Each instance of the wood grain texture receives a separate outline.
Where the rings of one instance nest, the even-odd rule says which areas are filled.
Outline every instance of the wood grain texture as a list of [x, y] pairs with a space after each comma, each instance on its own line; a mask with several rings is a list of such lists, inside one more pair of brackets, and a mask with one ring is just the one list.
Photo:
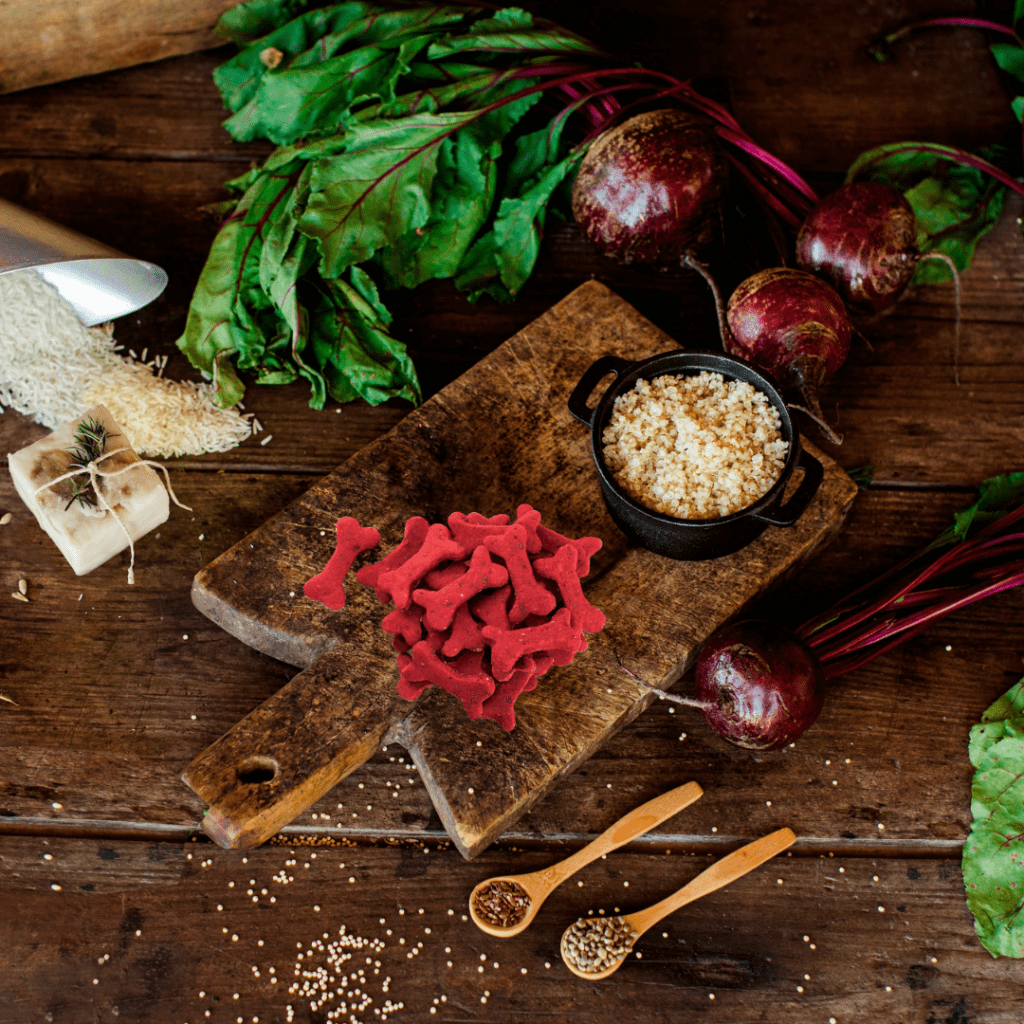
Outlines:
[[[266, 524], [196, 575], [192, 597], [198, 608], [232, 634], [264, 653], [304, 667], [330, 650], [332, 665], [311, 668], [189, 767], [184, 780], [212, 805], [203, 826], [219, 843], [252, 846], [305, 809], [371, 753], [387, 728], [380, 715], [389, 710], [396, 726], [391, 736], [410, 750], [447, 831], [465, 857], [476, 856], [562, 777], [573, 771], [652, 701], [652, 692], [623, 673], [620, 666], [656, 686], [670, 686], [688, 668], [706, 636], [806, 560], [839, 530], [857, 489], [831, 462], [827, 481], [794, 529], [771, 529], [735, 555], [707, 562], [676, 562], [627, 545], [603, 508], [585, 433], [564, 404], [575, 383], [596, 358], [609, 353], [633, 360], [673, 348], [672, 343], [613, 293], [595, 283], [583, 286]], [[396, 670], [379, 623], [383, 613], [370, 591], [351, 582], [346, 608], [339, 614], [301, 596], [304, 582], [321, 570], [334, 543], [334, 521], [347, 514], [379, 529], [386, 544], [397, 544], [410, 514], [444, 522], [451, 511], [509, 511], [525, 500], [545, 512], [550, 526], [573, 536], [599, 536], [605, 545], [594, 561], [587, 595], [608, 617], [608, 626], [571, 666], [551, 674], [517, 703], [517, 726], [507, 734], [486, 718], [468, 723], [462, 705], [447, 694], [430, 690], [407, 715], [400, 701], [386, 701]], [[268, 756], [282, 769], [262, 784], [244, 781], [245, 765]], [[352, 716], [373, 708], [366, 738], [355, 744], [364, 720]], [[685, 613], [672, 604], [679, 593], [687, 596]]]
[[224, 40], [212, 32], [221, 13], [235, 4], [235, 0], [154, 0], [128, 5], [112, 0], [78, 0], [74, 3], [50, 0], [29, 3], [7, 0], [0, 7], [5, 34], [4, 56], [0, 60], [0, 93], [11, 92], [222, 45]]
[[[494, 850], [468, 865], [453, 851], [421, 846], [339, 848], [263, 847], [246, 855], [201, 844], [157, 845], [27, 839], [0, 840], [7, 898], [0, 903], [0, 945], [5, 966], [22, 981], [0, 993], [4, 1020], [72, 1024], [91, 1019], [170, 1023], [211, 1019], [285, 1023], [290, 1005], [297, 1022], [320, 1021], [345, 1000], [358, 1021], [376, 1021], [387, 1000], [404, 1006], [388, 1013], [388, 1020], [520, 1023], [538, 1018], [592, 1024], [673, 1024], [691, 1017], [740, 1024], [785, 1020], [801, 1024], [852, 1021], [1018, 1024], [1019, 984], [974, 939], [956, 860], [782, 857], [671, 916], [646, 935], [613, 980], [601, 985], [574, 979], [557, 958], [560, 931], [583, 913], [639, 910], [674, 891], [711, 862], [704, 856], [615, 853], [591, 865], [550, 897], [530, 929], [511, 941], [488, 938], [463, 917], [473, 883], [510, 868], [537, 869], [551, 862], [551, 853]], [[147, 871], [151, 885], [128, 882], [119, 893], [100, 884], [109, 865], [125, 862]], [[324, 967], [336, 983], [303, 1000], [294, 989]], [[374, 948], [333, 947], [343, 927], [348, 937], [384, 942]], [[58, 893], [27, 877], [23, 864], [46, 864], [41, 880], [62, 886]]]
[[[305, 386], [248, 389], [247, 400], [274, 440], [171, 465], [175, 485], [196, 513], [173, 511], [159, 538], [148, 536], [136, 587], [126, 588], [121, 560], [75, 579], [0, 475], [0, 509], [15, 515], [0, 531], [0, 694], [0, 763], [0, 1021], [37, 1024], [115, 1019], [160, 1024], [205, 1021], [286, 1022], [289, 1001], [300, 1024], [324, 1018], [270, 984], [269, 965], [293, 982], [296, 947], [346, 924], [359, 934], [407, 942], [384, 950], [392, 997], [409, 1008], [389, 1019], [520, 1023], [535, 1019], [641, 1024], [681, 1021], [918, 1024], [1018, 1024], [1020, 963], [993, 960], [977, 945], [962, 897], [958, 853], [970, 821], [967, 733], [982, 711], [1021, 676], [1024, 593], [1012, 592], [962, 612], [833, 687], [821, 719], [794, 748], [762, 757], [734, 750], [707, 731], [699, 714], [658, 702], [632, 721], [469, 864], [447, 845], [443, 826], [407, 750], [388, 743], [293, 822], [292, 838], [383, 843], [354, 850], [257, 849], [242, 857], [187, 838], [199, 828], [203, 804], [178, 778], [188, 761], [287, 684], [296, 669], [241, 644], [200, 613], [188, 598], [194, 574], [408, 414], [405, 404], [313, 413]], [[729, 105], [754, 138], [781, 153], [823, 193], [839, 182], [851, 157], [877, 142], [919, 138], [973, 147], [999, 139], [1020, 147], [1006, 80], [995, 76], [984, 33], [940, 29], [910, 37], [886, 67], [864, 58], [859, 47], [904, 23], [938, 15], [1009, 19], [1012, 4], [894, 0], [871, 5], [655, 0], [641, 8], [614, 0], [540, 0], [527, 6], [591, 37], [623, 58], [689, 78]], [[928, 542], [986, 474], [1019, 467], [1024, 289], [1018, 205], [982, 243], [964, 282], [963, 386], [952, 383], [952, 287], [914, 288], [888, 317], [859, 321], [875, 350], [858, 345], [824, 396], [846, 436], [844, 447], [826, 450], [846, 468], [874, 462], [879, 486], [858, 496], [841, 536], [751, 612], [793, 625]], [[169, 376], [194, 377], [174, 343], [217, 224], [198, 208], [225, 197], [221, 185], [270, 148], [230, 143], [211, 72], [232, 50], [225, 48], [0, 96], [0, 195], [167, 268], [172, 283], [162, 300], [116, 325], [125, 345], [170, 356]], [[618, 267], [590, 250], [573, 227], [548, 221], [539, 265], [515, 304], [469, 306], [447, 281], [385, 296], [432, 395], [590, 277], [611, 287], [668, 335], [694, 347], [717, 347], [715, 320], [704, 286], [690, 274]], [[568, 983], [555, 957], [559, 931], [582, 911], [643, 906], [673, 890], [707, 862], [684, 853], [721, 853], [785, 823], [802, 837], [795, 856], [679, 913], [607, 987]], [[683, 814], [564, 885], [517, 943], [490, 943], [460, 920], [460, 901], [483, 876], [550, 865], [642, 801], [693, 778], [707, 794]], [[0, 417], [0, 455], [40, 436], [42, 429], [13, 412]], [[27, 577], [31, 604], [8, 598]], [[400, 930], [423, 907], [430, 924]], [[294, 884], [274, 883], [287, 858]], [[14, 8], [0, 0], [0, 24]]]
[[[162, 830], [199, 828], [204, 804], [178, 779], [190, 760], [288, 683], [295, 669], [246, 647], [200, 613], [187, 597], [192, 578], [206, 563], [301, 496], [314, 481], [307, 477], [177, 472], [172, 482], [197, 519], [175, 510], [160, 532], [139, 545], [136, 586], [127, 588], [121, 558], [80, 579], [71, 579], [61, 556], [15, 498], [10, 480], [0, 479], [0, 510], [13, 510], [13, 521], [0, 529], [5, 558], [0, 577], [0, 691], [18, 704], [0, 706], [0, 832], [65, 828]], [[821, 718], [793, 749], [764, 755], [734, 749], [709, 732], [698, 712], [657, 701], [554, 788], [504, 834], [511, 843], [579, 842], [668, 787], [696, 778], [715, 800], [703, 799], [659, 832], [668, 845], [725, 840], [745, 827], [771, 829], [775, 814], [765, 800], [785, 809], [788, 824], [826, 849], [946, 850], [964, 839], [969, 825], [967, 733], [984, 709], [1020, 677], [1024, 593], [1016, 590], [954, 615], [904, 647], [834, 685]], [[858, 496], [846, 528], [813, 562], [750, 612], [793, 626], [927, 543], [971, 497], [965, 492], [873, 491]], [[407, 752], [387, 743], [357, 772], [348, 776], [295, 820], [297, 829], [336, 838], [444, 836], [443, 826]], [[28, 578], [30, 605], [9, 598], [19, 578]], [[686, 608], [682, 594], [672, 596], [667, 611]], [[692, 672], [677, 684], [681, 692], [692, 692]]]

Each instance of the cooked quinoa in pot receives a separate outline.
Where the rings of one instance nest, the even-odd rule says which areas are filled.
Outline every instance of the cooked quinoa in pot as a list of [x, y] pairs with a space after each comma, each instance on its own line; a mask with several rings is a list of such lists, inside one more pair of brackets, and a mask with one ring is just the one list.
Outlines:
[[746, 381], [726, 381], [721, 374], [705, 371], [693, 376], [664, 375], [649, 382], [640, 378], [633, 389], [617, 398], [602, 436], [604, 461], [617, 485], [636, 502], [657, 512], [682, 519], [713, 519], [736, 513], [764, 496], [781, 476], [790, 446], [781, 436], [781, 418], [768, 397]]

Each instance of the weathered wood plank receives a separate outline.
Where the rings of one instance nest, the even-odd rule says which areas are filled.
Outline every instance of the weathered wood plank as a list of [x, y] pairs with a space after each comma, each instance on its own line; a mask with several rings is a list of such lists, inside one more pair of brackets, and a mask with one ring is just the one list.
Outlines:
[[114, 0], [82, 0], [73, 4], [53, 0], [39, 2], [4, 4], [5, 56], [0, 62], [0, 92], [10, 92], [222, 45], [223, 39], [212, 31], [221, 13], [235, 4], [235, 0], [155, 0], [127, 6]]
[[[898, 26], [938, 14], [928, 0], [904, 0], [848, 19], [831, 4], [819, 4], [811, 11], [797, 0], [780, 3], [698, 5], [658, 0], [638, 11], [617, 0], [601, 0], [583, 7], [549, 2], [524, 5], [598, 42], [628, 65], [634, 61], [685, 79], [725, 79], [735, 115], [757, 140], [806, 174], [840, 175], [859, 153], [873, 145], [905, 139], [941, 141], [973, 148], [996, 141], [1013, 142], [1015, 129], [1007, 92], [988, 50], [986, 34], [969, 29], [922, 32], [899, 45], [895, 61], [883, 66], [865, 56], [864, 47]], [[0, 98], [0, 116], [4, 124], [0, 153], [194, 156], [216, 152], [227, 159], [261, 151], [261, 146], [235, 146], [219, 126], [225, 115], [210, 72], [234, 51], [227, 44], [217, 53], [196, 53], [159, 63]], [[205, 6], [212, 26], [223, 0], [191, 0], [176, 11], [177, 18]], [[943, 15], [978, 16], [974, 3], [956, 2], [944, 4]], [[53, 1], [37, 9], [25, 6], [22, 21], [54, 13]], [[148, 17], [156, 21], [168, 3], [148, 3]], [[29, 74], [30, 52], [16, 58]], [[110, 6], [112, 0], [90, 0], [88, 7]], [[193, 48], [185, 35], [178, 53]], [[210, 34], [206, 46], [224, 42]]]
[[[177, 778], [190, 759], [282, 686], [295, 670], [252, 651], [196, 612], [187, 595], [193, 574], [307, 489], [310, 477], [178, 472], [174, 485], [197, 519], [175, 509], [167, 523], [138, 546], [136, 586], [127, 588], [123, 559], [76, 579], [16, 497], [8, 477], [0, 476], [0, 510], [14, 510], [14, 520], [0, 529], [5, 561], [0, 596], [0, 691], [19, 705], [0, 704], [0, 807], [4, 827], [84, 819], [193, 826], [203, 806]], [[1013, 592], [954, 616], [899, 650], [835, 685], [821, 720], [792, 750], [758, 757], [729, 747], [710, 733], [698, 713], [657, 703], [529, 812], [512, 834], [519, 838], [592, 833], [662, 789], [695, 778], [716, 797], [693, 806], [672, 842], [706, 833], [733, 834], [731, 822], [771, 823], [763, 798], [786, 808], [799, 834], [861, 843], [963, 839], [969, 821], [967, 733], [982, 711], [1019, 677], [1024, 594]], [[875, 491], [860, 495], [846, 530], [818, 559], [758, 610], [793, 625], [926, 543], [969, 498], [962, 494]], [[440, 833], [440, 824], [404, 748], [383, 750], [297, 820], [300, 825], [356, 835]], [[9, 598], [19, 578], [29, 579], [30, 605]]]
[[[506, 942], [486, 937], [464, 918], [471, 885], [489, 875], [538, 868], [553, 862], [551, 853], [493, 851], [469, 866], [453, 851], [418, 846], [341, 848], [266, 847], [243, 856], [199, 844], [171, 845], [0, 839], [4, 899], [0, 903], [2, 965], [21, 982], [0, 996], [6, 1020], [75, 1021], [91, 1018], [150, 1021], [154, 1024], [211, 1019], [278, 1021], [318, 1021], [345, 1002], [344, 1020], [476, 1021], [515, 1024], [540, 1017], [583, 1022], [673, 1022], [698, 1013], [703, 1021], [742, 1024], [781, 1019], [806, 1024], [828, 1021], [984, 1021], [988, 1024], [1018, 1024], [1020, 988], [1016, 965], [992, 959], [977, 943], [963, 899], [958, 861], [782, 857], [670, 917], [640, 941], [637, 952], [608, 983], [575, 980], [558, 958], [558, 938], [569, 922], [592, 911], [625, 912], [651, 904], [698, 874], [709, 858], [616, 853], [590, 866], [552, 895], [527, 933]], [[297, 989], [323, 968], [332, 982], [301, 999]], [[105, 882], [111, 864], [124, 865], [125, 882], [120, 892]], [[748, 839], [760, 832], [753, 824], [742, 831]]]

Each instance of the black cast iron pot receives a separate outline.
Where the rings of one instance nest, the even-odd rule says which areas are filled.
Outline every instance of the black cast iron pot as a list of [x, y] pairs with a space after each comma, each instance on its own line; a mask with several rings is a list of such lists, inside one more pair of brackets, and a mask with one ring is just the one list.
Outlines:
[[[750, 543], [770, 526], [787, 527], [794, 525], [815, 495], [823, 479], [823, 467], [817, 459], [801, 449], [799, 435], [795, 430], [785, 403], [772, 383], [748, 364], [725, 354], [675, 351], [632, 362], [613, 355], [600, 358], [584, 373], [567, 401], [572, 416], [591, 429], [591, 448], [605, 502], [614, 521], [632, 542], [661, 555], [682, 560], [706, 560], [733, 553]], [[725, 517], [703, 520], [684, 520], [653, 511], [637, 503], [617, 485], [604, 463], [602, 436], [616, 397], [632, 389], [638, 379], [651, 380], [661, 375], [690, 376], [704, 371], [719, 373], [727, 380], [743, 380], [766, 395], [779, 413], [783, 438], [790, 445], [785, 465], [779, 479], [763, 497], [746, 508]], [[587, 401], [599, 381], [609, 373], [617, 375], [594, 409], [587, 408]], [[798, 465], [803, 470], [804, 478], [788, 502], [782, 503], [787, 484]]]

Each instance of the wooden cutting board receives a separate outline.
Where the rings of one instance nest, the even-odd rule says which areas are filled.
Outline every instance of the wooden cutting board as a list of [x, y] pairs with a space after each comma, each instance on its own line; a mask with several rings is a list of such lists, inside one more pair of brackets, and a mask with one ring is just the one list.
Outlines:
[[[628, 545], [605, 511], [589, 451], [588, 431], [570, 416], [565, 401], [592, 361], [608, 353], [636, 360], [678, 346], [608, 288], [591, 281], [578, 289], [198, 574], [191, 591], [196, 607], [245, 643], [304, 671], [194, 760], [182, 778], [210, 807], [202, 826], [224, 847], [249, 847], [268, 839], [388, 742], [406, 746], [452, 840], [468, 859], [483, 850], [562, 777], [575, 769], [649, 704], [653, 696], [621, 668], [663, 689], [676, 682], [712, 631], [806, 561], [837, 533], [852, 504], [857, 487], [831, 459], [812, 449], [825, 466], [824, 482], [805, 514], [792, 529], [770, 528], [757, 541], [733, 555], [707, 562], [677, 562]], [[470, 722], [458, 700], [432, 687], [414, 704], [397, 697], [395, 654], [379, 623], [388, 609], [350, 575], [347, 606], [337, 613], [303, 597], [303, 583], [322, 569], [334, 549], [336, 520], [349, 514], [381, 531], [382, 547], [366, 557], [373, 562], [401, 540], [405, 522], [413, 514], [444, 522], [451, 511], [513, 512], [524, 501], [541, 510], [546, 524], [571, 536], [596, 535], [605, 542], [583, 584], [591, 602], [607, 614], [607, 625], [570, 667], [553, 669], [516, 702], [516, 728], [507, 734], [488, 718]]]

